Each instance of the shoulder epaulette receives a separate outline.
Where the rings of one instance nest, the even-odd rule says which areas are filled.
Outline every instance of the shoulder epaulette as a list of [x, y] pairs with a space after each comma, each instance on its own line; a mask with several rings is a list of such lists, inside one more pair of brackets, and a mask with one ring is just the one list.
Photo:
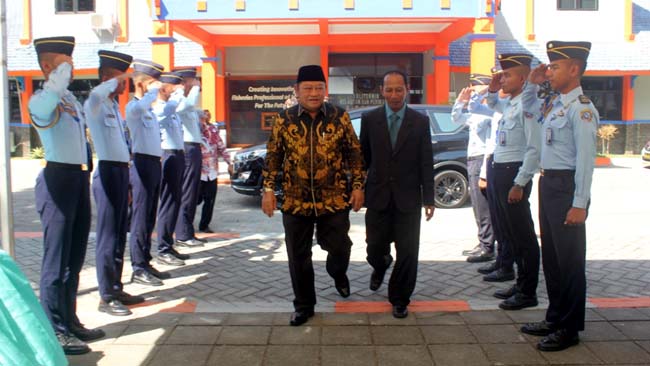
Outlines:
[[585, 95], [580, 95], [578, 98], [579, 102], [583, 104], [590, 104], [591, 102], [590, 98]]

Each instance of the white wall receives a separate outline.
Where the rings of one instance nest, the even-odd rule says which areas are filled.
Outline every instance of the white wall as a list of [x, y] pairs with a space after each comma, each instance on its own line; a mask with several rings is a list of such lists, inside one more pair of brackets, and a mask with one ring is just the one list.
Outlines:
[[643, 76], [638, 76], [634, 81], [634, 120], [650, 120], [650, 103], [647, 102], [650, 100], [650, 76], [645, 75]]
[[300, 66], [311, 64], [320, 64], [320, 47], [228, 47], [226, 50], [226, 72], [233, 76], [242, 75], [296, 75]]

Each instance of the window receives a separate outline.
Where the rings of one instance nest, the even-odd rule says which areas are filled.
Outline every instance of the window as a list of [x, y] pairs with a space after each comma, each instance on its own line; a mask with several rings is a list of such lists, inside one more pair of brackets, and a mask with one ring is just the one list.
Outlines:
[[55, 11], [58, 13], [62, 13], [71, 12], [75, 13], [80, 12], [95, 12], [95, 0], [55, 0]]
[[557, 0], [557, 9], [560, 10], [598, 10], [598, 0]]

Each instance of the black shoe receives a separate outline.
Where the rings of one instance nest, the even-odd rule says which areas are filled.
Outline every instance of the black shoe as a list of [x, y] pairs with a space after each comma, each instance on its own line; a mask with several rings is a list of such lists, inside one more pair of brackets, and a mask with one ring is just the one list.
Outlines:
[[495, 259], [495, 256], [493, 251], [491, 251], [481, 250], [479, 253], [471, 255], [467, 257], [467, 262], [473, 263], [477, 263], [491, 261]]
[[290, 321], [290, 325], [293, 326], [298, 326], [303, 324], [307, 322], [309, 318], [313, 317], [314, 315], [314, 311], [312, 310], [303, 310], [299, 311], [295, 311], [292, 315]]
[[159, 254], [155, 257], [156, 262], [163, 265], [178, 266], [184, 266], [185, 264], [184, 260], [179, 259], [170, 253], [168, 251], [167, 253], [163, 253]]
[[214, 233], [214, 231], [209, 227], [205, 227], [207, 228], [199, 229], [200, 232], [207, 233]]
[[87, 344], [73, 335], [68, 335], [61, 333], [56, 333], [57, 339], [63, 350], [66, 355], [79, 355], [88, 353], [91, 351]]
[[472, 249], [468, 250], [463, 250], [462, 255], [467, 256], [475, 255], [479, 253], [484, 249], [482, 247], [479, 243], [477, 246]]
[[173, 248], [172, 247], [169, 251], [170, 255], [171, 254], [178, 259], [182, 260], [186, 260], [190, 259], [190, 255], [186, 254], [182, 254], [177, 251]]
[[496, 261], [495, 261], [480, 267], [479, 267], [477, 271], [478, 273], [486, 275], [498, 269]]
[[105, 337], [105, 332], [100, 329], [88, 329], [81, 325], [71, 325], [69, 328], [71, 333], [80, 340], [84, 342], [88, 342], [96, 340]]
[[117, 316], [127, 316], [133, 313], [123, 304], [118, 300], [112, 300], [108, 302], [101, 300], [98, 307], [98, 311], [106, 313], [110, 315]]
[[537, 348], [542, 351], [549, 352], [560, 351], [566, 349], [579, 343], [579, 337], [577, 332], [571, 332], [565, 329], [560, 329], [540, 340], [538, 344], [537, 343]]
[[170, 273], [166, 272], [161, 272], [157, 270], [157, 269], [150, 265], [149, 266], [147, 270], [150, 274], [157, 278], [161, 280], [168, 279], [172, 277]]
[[501, 289], [496, 291], [493, 295], [496, 298], [504, 300], [509, 298], [516, 294], [518, 291], [518, 289], [516, 285], [514, 285], [506, 289]]
[[538, 301], [536, 296], [531, 296], [525, 295], [520, 292], [518, 292], [509, 298], [503, 301], [499, 304], [499, 308], [506, 310], [520, 310], [524, 308], [538, 306]]
[[198, 247], [202, 247], [204, 246], [203, 242], [200, 241], [194, 238], [191, 238], [187, 240], [176, 240], [176, 244], [175, 245], [179, 247], [193, 248]]
[[373, 272], [371, 275], [370, 284], [369, 288], [373, 291], [377, 291], [381, 286], [383, 282], [384, 277], [387, 270], [391, 264], [393, 260], [392, 256], [389, 255], [387, 260], [386, 261], [387, 263], [384, 270], [382, 271], [373, 270]]
[[515, 275], [514, 271], [507, 271], [502, 268], [499, 269], [494, 271], [483, 277], [483, 281], [490, 282], [501, 282], [510, 281], [515, 279]]
[[393, 317], [398, 318], [400, 319], [405, 318], [408, 316], [408, 310], [407, 306], [394, 305], [392, 311], [392, 313]]
[[346, 298], [350, 296], [350, 286], [349, 281], [347, 275], [343, 275], [345, 276], [340, 280], [335, 282], [335, 287], [338, 292], [342, 297]]
[[131, 282], [149, 286], [162, 286], [163, 282], [152, 274], [145, 270], [137, 270], [133, 272]]
[[194, 239], [195, 240], [205, 244], [206, 242], [207, 244], [208, 240], [203, 238], [199, 238], [195, 236]]
[[555, 325], [544, 320], [540, 322], [530, 323], [525, 324], [520, 328], [521, 332], [532, 335], [537, 336], [547, 336], [555, 332]]

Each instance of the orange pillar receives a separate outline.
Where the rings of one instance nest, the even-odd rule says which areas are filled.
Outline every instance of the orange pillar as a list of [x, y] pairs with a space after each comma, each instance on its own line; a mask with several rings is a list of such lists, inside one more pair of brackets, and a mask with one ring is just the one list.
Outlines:
[[31, 120], [28, 108], [29, 99], [33, 93], [33, 80], [31, 76], [25, 76], [23, 84], [23, 90], [20, 94], [21, 110], [21, 122], [24, 124], [30, 124]]
[[320, 50], [320, 64], [323, 70], [326, 80], [326, 82], [329, 78], [329, 71], [328, 60], [329, 50], [327, 45], [321, 45]]
[[126, 115], [126, 105], [128, 104], [129, 100], [129, 92], [131, 80], [128, 77], [126, 80], [126, 86], [124, 92], [119, 95], [118, 97], [118, 101], [121, 115], [125, 117]]
[[441, 47], [435, 47], [435, 56], [433, 57], [434, 69], [433, 75], [427, 78], [428, 89], [432, 87], [432, 90], [428, 90], [427, 97], [427, 103], [436, 104], [449, 104], [450, 72], [450, 64], [449, 49], [448, 45], [444, 45]]
[[621, 115], [623, 121], [634, 121], [634, 90], [633, 86], [636, 76], [628, 75], [623, 76], [622, 95], [622, 117]]

